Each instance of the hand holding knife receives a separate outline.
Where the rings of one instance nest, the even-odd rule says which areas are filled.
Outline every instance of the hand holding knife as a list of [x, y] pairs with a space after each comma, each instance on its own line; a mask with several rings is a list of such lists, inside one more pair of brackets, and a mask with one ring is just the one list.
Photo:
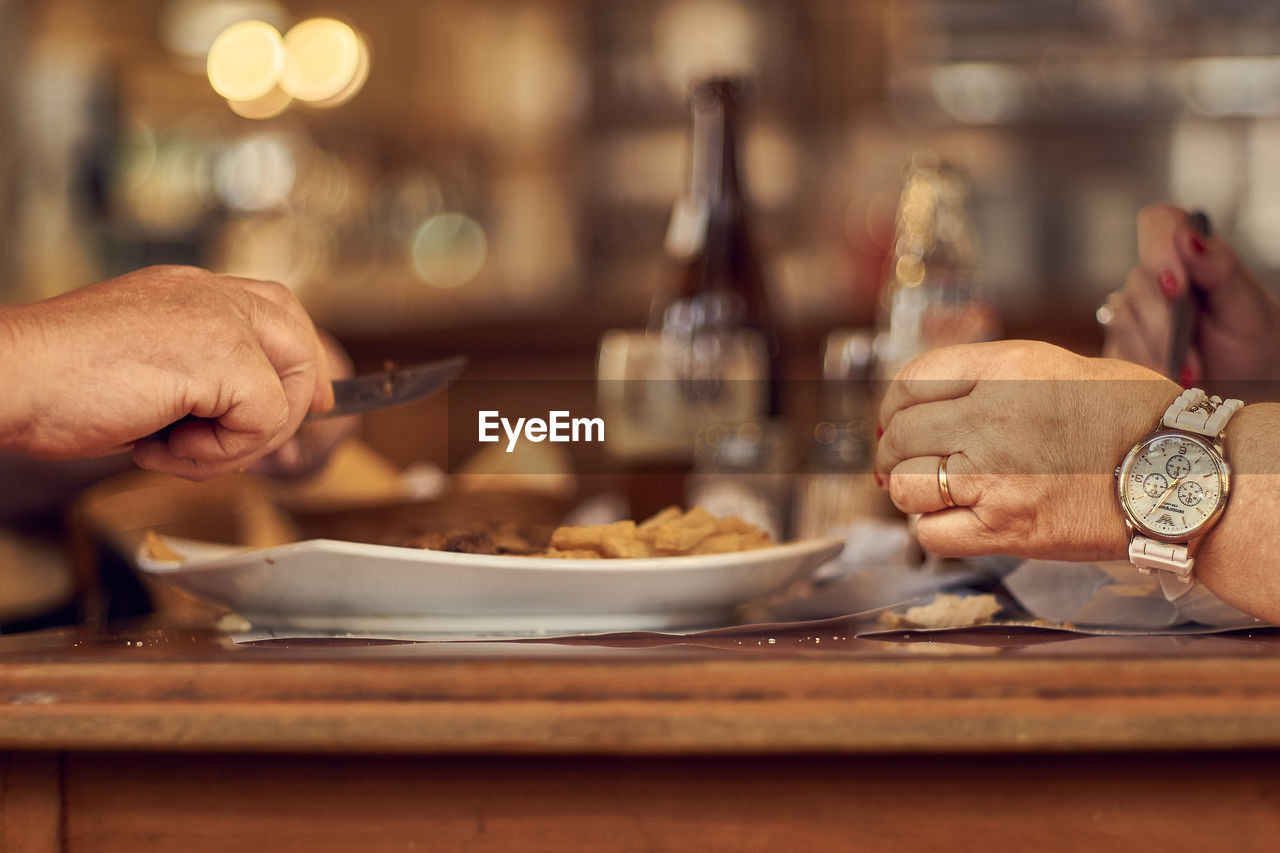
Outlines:
[[[332, 381], [336, 405], [328, 412], [310, 413], [304, 418], [304, 423], [320, 419], [353, 415], [423, 399], [446, 385], [461, 373], [467, 362], [465, 355], [448, 358], [404, 369], [389, 367], [381, 372]], [[166, 440], [172, 429], [182, 423], [200, 420], [190, 415], [151, 434], [150, 439]]]

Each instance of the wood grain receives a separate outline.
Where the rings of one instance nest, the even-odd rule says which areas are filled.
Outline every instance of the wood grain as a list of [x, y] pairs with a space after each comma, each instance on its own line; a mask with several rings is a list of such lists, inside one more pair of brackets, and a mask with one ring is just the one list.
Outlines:
[[54, 853], [62, 850], [62, 801], [60, 756], [55, 753], [18, 753], [0, 754], [0, 849], [6, 853]]
[[220, 639], [171, 627], [93, 635], [72, 633], [0, 638], [0, 746], [44, 752], [5, 757], [4, 850], [50, 851], [403, 851], [1028, 850], [1270, 850], [1280, 828], [1280, 647], [1264, 634], [1255, 641], [1151, 638], [982, 649], [827, 642], [820, 654], [785, 636], [776, 643], [621, 648], [485, 645], [227, 647]]
[[23, 748], [455, 753], [700, 753], [1032, 751], [1280, 747], [1280, 660], [1273, 658], [1168, 657], [1095, 659], [778, 657], [619, 654], [584, 658], [307, 661], [191, 661], [0, 663], [0, 747]]
[[893, 757], [627, 758], [419, 758], [88, 754], [72, 756], [68, 768], [68, 851], [102, 853], [179, 849], [187, 853], [261, 849], [331, 853], [421, 850], [520, 853], [572, 853], [576, 851], [721, 851], [1058, 850], [1271, 851], [1280, 822], [1280, 755], [1134, 755]]

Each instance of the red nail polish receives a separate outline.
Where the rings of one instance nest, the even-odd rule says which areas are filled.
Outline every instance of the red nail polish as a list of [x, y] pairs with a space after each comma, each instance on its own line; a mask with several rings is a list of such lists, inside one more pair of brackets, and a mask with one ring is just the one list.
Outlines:
[[881, 476], [878, 472], [873, 472], [874, 479], [878, 487], [883, 488], [884, 486], [884, 482]]
[[877, 424], [876, 433], [876, 440], [880, 439], [883, 435], [884, 430], [881, 425]]
[[1195, 375], [1190, 365], [1184, 365], [1181, 370], [1178, 380], [1180, 385], [1185, 389], [1190, 388], [1195, 382]]
[[1189, 236], [1189, 241], [1193, 251], [1197, 254], [1204, 254], [1206, 250], [1206, 245], [1197, 233], [1192, 232]]
[[1175, 295], [1176, 282], [1173, 275], [1170, 271], [1166, 270], [1161, 273], [1159, 277], [1159, 287], [1164, 296], [1169, 299], [1173, 299]]

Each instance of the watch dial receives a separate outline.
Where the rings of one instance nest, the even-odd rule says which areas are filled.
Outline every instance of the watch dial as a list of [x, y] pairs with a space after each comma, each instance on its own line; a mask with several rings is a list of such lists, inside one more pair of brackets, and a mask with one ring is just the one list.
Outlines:
[[1141, 447], [1124, 475], [1122, 492], [1126, 506], [1140, 525], [1160, 535], [1172, 537], [1190, 536], [1209, 519], [1221, 500], [1222, 472], [1214, 455], [1199, 444], [1179, 436], [1158, 436], [1149, 440]]

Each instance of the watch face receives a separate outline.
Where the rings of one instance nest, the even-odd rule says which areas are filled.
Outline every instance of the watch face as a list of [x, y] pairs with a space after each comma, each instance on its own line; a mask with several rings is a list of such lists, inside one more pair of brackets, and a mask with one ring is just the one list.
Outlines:
[[1186, 434], [1165, 432], [1154, 435], [1133, 449], [1122, 465], [1118, 484], [1122, 506], [1132, 523], [1146, 535], [1172, 542], [1182, 542], [1194, 537], [1210, 525], [1224, 507], [1229, 484], [1229, 476], [1224, 459], [1208, 442]]

